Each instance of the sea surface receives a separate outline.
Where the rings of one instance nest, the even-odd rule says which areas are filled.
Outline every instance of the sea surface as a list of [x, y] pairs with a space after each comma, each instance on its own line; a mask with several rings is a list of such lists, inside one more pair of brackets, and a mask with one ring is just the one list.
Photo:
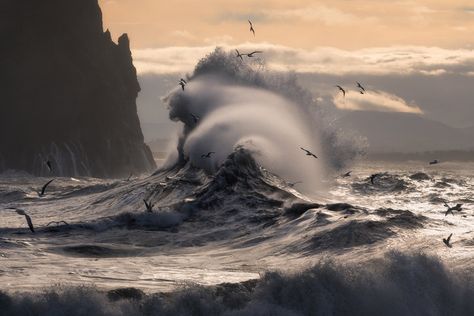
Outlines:
[[[363, 160], [356, 162], [349, 177], [333, 174], [321, 179], [324, 185], [315, 192], [300, 192], [300, 183], [292, 184], [260, 167], [249, 152], [241, 148], [234, 151], [214, 173], [210, 174], [188, 163], [130, 179], [108, 180], [89, 178], [55, 178], [42, 198], [37, 193], [43, 184], [54, 177], [38, 178], [12, 171], [0, 174], [0, 315], [76, 315], [345, 315], [377, 315], [384, 311], [386, 315], [474, 315], [474, 162], [444, 162], [433, 166], [420, 160], [401, 163]], [[120, 298], [117, 305], [105, 292], [121, 288], [134, 288], [139, 298]], [[24, 217], [8, 207], [23, 208], [31, 217], [36, 233], [31, 232]], [[446, 204], [462, 204], [462, 210], [446, 215]], [[452, 233], [450, 249], [442, 240]], [[153, 211], [147, 211], [143, 200], [153, 204]], [[369, 176], [378, 173], [372, 182]]]

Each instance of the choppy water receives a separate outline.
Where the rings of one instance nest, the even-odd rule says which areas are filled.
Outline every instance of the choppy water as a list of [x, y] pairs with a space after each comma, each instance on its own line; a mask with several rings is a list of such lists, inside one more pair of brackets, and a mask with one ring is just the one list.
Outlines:
[[[7, 314], [23, 313], [21, 307], [40, 315], [45, 310], [57, 309], [58, 316], [68, 308], [78, 314], [80, 302], [90, 301], [90, 314], [183, 314], [210, 315], [215, 314], [256, 315], [376, 314], [382, 312], [385, 304], [393, 304], [390, 314], [469, 315], [474, 311], [474, 304], [466, 297], [474, 293], [474, 163], [446, 163], [430, 166], [422, 162], [408, 162], [402, 165], [383, 162], [361, 162], [354, 169], [351, 177], [343, 178], [338, 175], [325, 179], [326, 189], [309, 198], [280, 178], [260, 167], [244, 149], [235, 150], [213, 176], [189, 164], [143, 177], [117, 181], [86, 178], [57, 178], [40, 199], [36, 192], [49, 178], [35, 178], [16, 173], [0, 175], [0, 282], [1, 286], [0, 305]], [[133, 286], [149, 294], [133, 304], [128, 300], [115, 305], [101, 291]], [[6, 207], [17, 207], [27, 210], [35, 225], [36, 233], [31, 233], [24, 218]], [[445, 216], [445, 201], [451, 205], [462, 202], [464, 210]], [[143, 198], [155, 204], [153, 212], [146, 212]], [[451, 234], [452, 248], [446, 247], [441, 240]], [[225, 283], [237, 283], [233, 286], [203, 287]], [[371, 184], [369, 175], [382, 172]], [[167, 296], [150, 294], [171, 291]], [[17, 292], [32, 293], [25, 297]], [[405, 307], [417, 311], [412, 314]]]

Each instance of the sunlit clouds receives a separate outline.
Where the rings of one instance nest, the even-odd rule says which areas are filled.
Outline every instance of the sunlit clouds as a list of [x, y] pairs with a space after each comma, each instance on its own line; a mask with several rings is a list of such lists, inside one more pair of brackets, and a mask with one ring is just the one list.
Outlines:
[[342, 94], [338, 94], [333, 97], [333, 102], [339, 109], [355, 111], [370, 111], [393, 112], [413, 113], [422, 114], [422, 110], [415, 104], [409, 104], [404, 100], [398, 96], [381, 91], [367, 91], [363, 94], [361, 94], [357, 91], [347, 91], [345, 98]]
[[[463, 75], [471, 75], [474, 71], [474, 51], [463, 49], [454, 50], [431, 47], [402, 46], [398, 47], [370, 48], [352, 51], [326, 47], [310, 50], [298, 49], [266, 43], [254, 44], [247, 43], [238, 45], [222, 45], [226, 50], [233, 51], [237, 49], [242, 51], [259, 49], [264, 52], [263, 57], [269, 69], [277, 71], [291, 71], [307, 73], [315, 73], [339, 75], [350, 74], [360, 74], [379, 75], [394, 74], [405, 75], [418, 74], [430, 76], [435, 76], [452, 73]], [[163, 48], [134, 50], [133, 54], [136, 67], [140, 73], [181, 73], [191, 71], [198, 60], [214, 50], [215, 45], [210, 38], [209, 46], [189, 47], [169, 47]]]

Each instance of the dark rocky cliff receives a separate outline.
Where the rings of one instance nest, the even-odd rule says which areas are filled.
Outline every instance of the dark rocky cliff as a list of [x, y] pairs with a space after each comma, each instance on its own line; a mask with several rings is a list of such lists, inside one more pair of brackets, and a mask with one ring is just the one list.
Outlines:
[[57, 176], [86, 175], [100, 177], [119, 177], [134, 173], [149, 171], [155, 167], [151, 152], [144, 143], [136, 108], [136, 98], [140, 89], [131, 55], [128, 36], [123, 34], [116, 45], [112, 40], [109, 31], [103, 32], [101, 11], [96, 0], [0, 0], [0, 172], [9, 169], [24, 170], [36, 175], [45, 175], [49, 173], [44, 161], [51, 160]]

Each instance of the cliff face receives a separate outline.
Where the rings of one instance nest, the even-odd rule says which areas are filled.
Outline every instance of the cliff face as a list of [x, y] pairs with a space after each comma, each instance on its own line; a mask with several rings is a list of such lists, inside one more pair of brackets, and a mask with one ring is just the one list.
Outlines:
[[49, 174], [45, 161], [51, 160], [55, 175], [84, 175], [100, 177], [119, 177], [134, 173], [149, 171], [155, 167], [151, 152], [144, 143], [136, 108], [136, 98], [140, 89], [132, 59], [127, 34], [122, 35], [116, 45], [112, 40], [108, 31], [103, 31], [101, 11], [96, 0], [1, 0], [0, 5], [0, 39], [2, 46], [0, 53], [0, 172], [9, 169], [24, 170], [37, 175]]

